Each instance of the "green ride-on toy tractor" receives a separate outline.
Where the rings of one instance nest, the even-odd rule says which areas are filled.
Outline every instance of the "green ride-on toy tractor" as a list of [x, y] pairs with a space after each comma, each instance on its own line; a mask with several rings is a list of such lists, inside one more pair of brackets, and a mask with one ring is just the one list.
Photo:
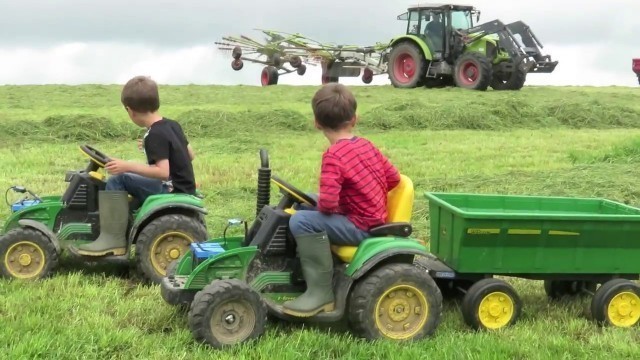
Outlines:
[[[410, 221], [414, 193], [411, 180], [404, 175], [398, 186], [388, 196], [388, 223], [370, 231], [372, 237], [364, 240], [359, 246], [331, 246], [333, 257], [333, 288], [335, 296], [335, 309], [304, 318], [284, 314], [281, 303], [295, 298], [305, 292], [306, 286], [295, 241], [288, 229], [289, 219], [299, 204], [316, 205], [312, 198], [279, 178], [271, 175], [267, 152], [260, 150], [262, 167], [258, 171], [257, 217], [251, 226], [241, 220], [230, 220], [229, 225], [244, 225], [244, 236], [226, 236], [210, 240], [204, 243], [192, 244], [189, 252], [171, 264], [161, 286], [162, 297], [167, 303], [189, 309], [188, 322], [194, 338], [215, 348], [219, 348], [255, 339], [263, 334], [268, 315], [287, 321], [304, 320], [322, 322], [336, 322], [346, 317], [352, 330], [360, 336], [369, 339], [415, 340], [431, 335], [439, 325], [442, 309], [442, 296], [435, 282], [424, 269], [414, 264], [415, 256], [426, 256], [428, 251], [424, 243], [409, 237], [412, 232]], [[270, 180], [279, 188], [282, 196], [278, 204], [270, 206]]]
[[65, 179], [69, 184], [63, 196], [39, 196], [21, 186], [12, 186], [9, 190], [32, 195], [12, 204], [12, 211], [0, 234], [0, 274], [4, 277], [31, 280], [41, 279], [50, 275], [56, 267], [61, 253], [70, 246], [77, 246], [95, 241], [102, 231], [112, 232], [122, 230], [128, 242], [123, 254], [119, 253], [102, 256], [79, 255], [82, 260], [90, 263], [101, 262], [129, 262], [132, 244], [135, 244], [136, 267], [144, 279], [158, 284], [166, 273], [166, 266], [173, 260], [177, 259], [188, 250], [190, 243], [207, 240], [207, 230], [204, 221], [205, 210], [201, 197], [183, 194], [163, 194], [150, 196], [141, 204], [129, 196], [129, 213], [121, 213], [114, 209], [103, 191], [106, 185], [105, 176], [100, 171], [109, 160], [108, 156], [88, 145], [83, 145], [79, 148], [89, 159], [87, 167], [83, 170], [67, 172]]

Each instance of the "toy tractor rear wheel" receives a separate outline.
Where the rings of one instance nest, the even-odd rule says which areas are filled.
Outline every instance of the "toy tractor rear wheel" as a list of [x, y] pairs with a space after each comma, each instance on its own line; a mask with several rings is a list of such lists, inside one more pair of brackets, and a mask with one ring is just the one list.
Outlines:
[[53, 244], [43, 233], [34, 229], [26, 228], [17, 228], [10, 231], [0, 238], [0, 275], [5, 278], [10, 278], [22, 280], [36, 280], [45, 278], [51, 275], [58, 263], [58, 254]]
[[267, 309], [259, 294], [242, 281], [237, 279], [216, 280], [197, 293], [194, 298], [188, 316], [189, 327], [195, 340], [209, 345], [214, 348], [219, 349], [259, 338], [264, 333], [267, 320]]
[[596, 291], [591, 303], [591, 312], [594, 319], [599, 325], [606, 325], [618, 327], [632, 327], [640, 323], [640, 286], [632, 281], [625, 279], [614, 279], [606, 282]]
[[503, 280], [492, 278], [487, 278], [478, 281], [470, 287], [463, 300], [462, 305], [462, 312], [465, 323], [475, 330], [484, 329], [494, 330], [506, 327], [514, 324], [517, 320], [521, 312], [522, 302], [514, 288], [509, 284]]
[[456, 86], [463, 88], [483, 91], [487, 89], [492, 79], [493, 68], [489, 59], [481, 54], [472, 52], [461, 55], [456, 61], [454, 69], [454, 78]]
[[420, 49], [412, 42], [405, 41], [394, 46], [390, 53], [389, 60], [389, 68], [388, 72], [390, 80], [393, 86], [397, 88], [414, 88], [421, 85], [425, 75], [427, 63]]
[[508, 73], [504, 73], [498, 72], [494, 73], [493, 77], [490, 84], [491, 87], [496, 90], [519, 90], [525, 85], [527, 73], [521, 70], [519, 67], [515, 66], [513, 71]]
[[395, 340], [418, 340], [432, 335], [441, 321], [442, 311], [442, 295], [435, 282], [425, 271], [416, 266], [408, 264], [397, 263], [384, 266], [376, 270], [357, 283], [350, 295], [348, 314], [349, 322], [353, 331], [359, 336], [370, 340], [384, 338]]
[[263, 68], [261, 75], [261, 85], [264, 86], [276, 85], [278, 82], [279, 74], [277, 68], [273, 66], [267, 66]]
[[136, 262], [139, 273], [145, 278], [153, 283], [160, 283], [162, 279], [166, 274], [166, 270], [168, 266], [172, 261], [180, 259], [189, 249], [191, 243], [206, 241], [208, 236], [205, 225], [197, 218], [178, 214], [160, 216], [153, 220], [143, 228], [138, 236], [136, 243]]

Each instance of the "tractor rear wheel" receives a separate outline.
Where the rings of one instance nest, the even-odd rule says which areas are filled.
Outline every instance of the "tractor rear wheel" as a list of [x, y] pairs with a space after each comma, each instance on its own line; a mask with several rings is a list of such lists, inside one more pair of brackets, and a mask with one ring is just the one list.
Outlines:
[[357, 283], [349, 296], [348, 313], [349, 323], [352, 329], [357, 335], [370, 340], [385, 338], [393, 340], [418, 340], [433, 334], [441, 321], [442, 311], [442, 295], [434, 280], [420, 268], [411, 264], [394, 263], [382, 267], [367, 275]]
[[492, 79], [492, 74], [493, 70], [492, 65], [489, 59], [481, 54], [472, 52], [461, 55], [456, 61], [454, 69], [454, 78], [456, 86], [463, 88], [483, 91], [487, 89]]
[[264, 86], [276, 85], [278, 82], [279, 74], [277, 68], [273, 66], [267, 66], [263, 68], [261, 75], [261, 85]]
[[135, 252], [135, 257], [138, 270], [141, 275], [153, 283], [159, 284], [166, 275], [166, 271], [168, 266], [172, 261], [180, 259], [189, 249], [191, 242], [201, 242], [206, 241], [208, 236], [205, 225], [197, 218], [178, 214], [160, 216], [153, 220], [143, 228], [137, 238]]
[[219, 349], [259, 338], [264, 333], [267, 320], [267, 309], [259, 294], [242, 281], [237, 279], [215, 280], [195, 295], [188, 316], [188, 321], [191, 332], [196, 341], [204, 343], [214, 348]]
[[519, 90], [523, 87], [526, 80], [527, 73], [523, 71], [518, 67], [516, 66], [512, 72], [508, 73], [504, 73], [498, 72], [494, 73], [490, 86], [495, 90]]
[[418, 46], [411, 42], [405, 41], [394, 46], [390, 53], [389, 60], [389, 69], [388, 71], [390, 80], [394, 87], [399, 88], [414, 88], [420, 85], [425, 75], [426, 67], [426, 61], [421, 51]]
[[58, 263], [58, 254], [52, 242], [42, 232], [28, 228], [17, 228], [10, 231], [0, 238], [0, 273], [1, 277], [23, 280], [36, 280], [45, 278], [51, 275]]

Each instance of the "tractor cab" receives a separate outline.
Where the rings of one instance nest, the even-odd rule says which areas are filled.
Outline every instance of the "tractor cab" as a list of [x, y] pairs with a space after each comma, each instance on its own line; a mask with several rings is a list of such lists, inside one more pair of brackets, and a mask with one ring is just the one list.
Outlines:
[[473, 15], [476, 15], [476, 21], [478, 21], [480, 12], [471, 6], [447, 4], [433, 4], [429, 5], [412, 6], [408, 8], [408, 11], [398, 16], [397, 19], [403, 21], [407, 21], [406, 34], [417, 36], [427, 43], [435, 58], [441, 58], [446, 51], [448, 38], [451, 42], [451, 35], [452, 29], [457, 30], [466, 30], [474, 26]]

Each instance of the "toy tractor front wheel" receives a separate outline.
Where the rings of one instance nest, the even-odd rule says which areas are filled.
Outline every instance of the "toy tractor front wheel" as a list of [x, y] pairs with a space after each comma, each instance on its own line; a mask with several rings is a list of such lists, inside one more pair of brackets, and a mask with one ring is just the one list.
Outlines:
[[252, 289], [245, 283], [237, 279], [216, 280], [197, 293], [194, 298], [188, 316], [189, 327], [195, 340], [219, 349], [259, 338], [264, 333], [267, 320], [267, 309], [259, 294]]
[[349, 306], [349, 322], [354, 333], [364, 338], [372, 340], [382, 338], [394, 340], [418, 340], [433, 334], [440, 322], [442, 314], [442, 295], [435, 282], [424, 270], [410, 264], [395, 263], [387, 265], [376, 270], [357, 283], [350, 295]]
[[493, 68], [489, 59], [481, 54], [472, 52], [461, 55], [456, 61], [454, 69], [454, 78], [456, 86], [463, 88], [483, 91], [487, 89], [492, 79]]
[[389, 69], [388, 71], [390, 80], [393, 86], [397, 88], [415, 88], [421, 84], [425, 75], [426, 67], [426, 61], [420, 49], [413, 42], [403, 42], [394, 46], [389, 55]]
[[143, 228], [138, 236], [136, 243], [136, 262], [138, 270], [143, 277], [158, 285], [166, 274], [166, 270], [168, 266], [172, 261], [180, 259], [189, 249], [191, 243], [206, 241], [208, 235], [204, 224], [198, 218], [177, 214], [159, 216], [153, 220]]
[[52, 242], [42, 233], [36, 230], [28, 228], [17, 228], [10, 231], [0, 239], [0, 275], [5, 278], [11, 278], [23, 280], [37, 280], [50, 276], [58, 263], [58, 254]]

